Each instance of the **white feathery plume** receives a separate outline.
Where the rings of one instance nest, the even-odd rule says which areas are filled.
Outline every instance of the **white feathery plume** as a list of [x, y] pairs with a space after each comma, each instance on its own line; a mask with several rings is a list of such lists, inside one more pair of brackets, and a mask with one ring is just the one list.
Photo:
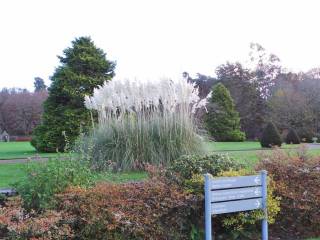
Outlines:
[[137, 114], [142, 114], [147, 109], [152, 112], [164, 112], [168, 114], [172, 114], [177, 111], [184, 111], [186, 115], [192, 113], [193, 109], [199, 106], [198, 90], [193, 83], [188, 83], [185, 79], [180, 79], [175, 81], [168, 79], [161, 79], [158, 83], [133, 81], [118, 79], [114, 79], [114, 80], [106, 82], [102, 86], [95, 89], [92, 97], [86, 96], [85, 99], [85, 106], [89, 109], [94, 109], [98, 111], [99, 115], [99, 119], [106, 119], [117, 112], [117, 117], [118, 119], [126, 113], [134, 111]]

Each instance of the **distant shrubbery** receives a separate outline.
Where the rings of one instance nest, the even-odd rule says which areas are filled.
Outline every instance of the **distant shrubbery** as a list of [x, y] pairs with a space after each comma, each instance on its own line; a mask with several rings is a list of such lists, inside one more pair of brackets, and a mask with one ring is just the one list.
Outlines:
[[300, 139], [295, 130], [294, 129], [290, 129], [290, 130], [286, 137], [286, 143], [289, 144], [300, 144]]
[[297, 131], [297, 133], [301, 141], [301, 142], [305, 142], [312, 143], [313, 142], [312, 139], [316, 134], [314, 132], [307, 128], [302, 128]]
[[260, 141], [262, 147], [269, 148], [276, 146], [280, 147], [282, 144], [282, 140], [279, 132], [276, 126], [271, 122], [269, 122], [265, 128], [262, 134], [262, 137]]

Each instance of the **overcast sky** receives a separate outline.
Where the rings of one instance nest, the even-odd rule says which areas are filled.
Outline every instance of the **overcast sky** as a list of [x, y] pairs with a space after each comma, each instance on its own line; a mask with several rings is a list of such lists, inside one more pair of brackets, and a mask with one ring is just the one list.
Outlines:
[[121, 78], [156, 79], [163, 76], [177, 78], [184, 70], [194, 74], [198, 72], [209, 75], [214, 75], [215, 67], [227, 61], [244, 61], [248, 55], [250, 42], [258, 42], [269, 51], [279, 56], [284, 66], [295, 71], [304, 70], [320, 66], [320, 35], [319, 31], [320, 15], [320, 1], [304, 0], [299, 1], [289, 0], [220, 0], [193, 0], [93, 0], [8, 0], [0, 2], [0, 87], [17, 87], [33, 89], [34, 77], [40, 76], [49, 84], [49, 78], [59, 63], [57, 58], [76, 36], [91, 36], [96, 45], [106, 51], [108, 59], [117, 61], [116, 75]]

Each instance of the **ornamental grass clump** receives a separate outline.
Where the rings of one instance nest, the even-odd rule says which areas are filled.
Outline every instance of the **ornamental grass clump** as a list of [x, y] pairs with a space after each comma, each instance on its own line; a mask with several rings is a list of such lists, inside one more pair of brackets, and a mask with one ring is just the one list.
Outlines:
[[205, 101], [199, 101], [198, 91], [193, 84], [183, 80], [175, 81], [164, 79], [157, 83], [132, 81], [124, 80], [113, 80], [105, 83], [102, 87], [95, 89], [92, 97], [86, 97], [85, 104], [88, 109], [96, 110], [98, 114], [98, 124], [91, 133], [82, 138], [82, 149], [90, 149], [90, 159], [95, 169], [104, 170], [110, 167], [117, 170], [124, 170], [143, 169], [145, 164], [162, 165], [167, 165], [173, 160], [185, 154], [203, 153], [203, 147], [201, 138], [197, 135], [193, 117], [193, 113], [195, 109], [205, 104]]

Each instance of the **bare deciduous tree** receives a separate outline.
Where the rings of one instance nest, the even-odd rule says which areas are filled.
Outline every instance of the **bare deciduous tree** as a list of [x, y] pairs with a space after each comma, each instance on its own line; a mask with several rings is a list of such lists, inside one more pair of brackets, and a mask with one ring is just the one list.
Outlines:
[[42, 91], [31, 93], [26, 90], [16, 89], [3, 89], [0, 93], [0, 128], [7, 131], [12, 135], [30, 135], [33, 129], [36, 125], [40, 123], [41, 116], [42, 112], [42, 106], [43, 102], [47, 97], [47, 91]]

